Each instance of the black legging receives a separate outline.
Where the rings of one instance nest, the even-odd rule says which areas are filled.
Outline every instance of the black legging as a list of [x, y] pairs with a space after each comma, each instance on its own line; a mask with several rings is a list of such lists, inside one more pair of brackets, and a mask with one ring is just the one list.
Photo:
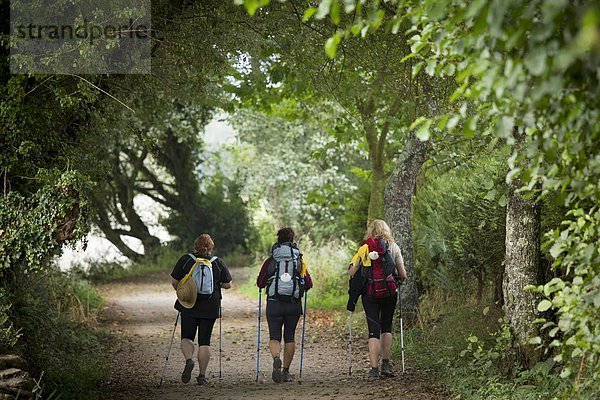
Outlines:
[[210, 319], [198, 318], [181, 313], [181, 339], [187, 339], [194, 341], [197, 331], [198, 335], [198, 344], [201, 346], [210, 346], [210, 342], [215, 319]]
[[269, 328], [270, 340], [282, 341], [282, 326], [284, 331], [283, 336], [285, 343], [293, 343], [295, 339], [295, 331], [302, 312], [301, 302], [287, 302], [267, 300], [266, 315]]
[[362, 304], [366, 315], [369, 333], [369, 338], [374, 338], [379, 339], [381, 333], [391, 333], [393, 316], [397, 300], [397, 295], [395, 294], [386, 298], [375, 298], [370, 296], [364, 295], [361, 296]]

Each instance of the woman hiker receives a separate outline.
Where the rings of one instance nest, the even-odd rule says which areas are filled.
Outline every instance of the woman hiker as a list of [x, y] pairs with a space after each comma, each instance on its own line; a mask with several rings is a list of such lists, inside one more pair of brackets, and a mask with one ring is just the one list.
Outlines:
[[[186, 361], [181, 377], [182, 382], [186, 383], [190, 381], [192, 371], [195, 365], [193, 358], [195, 349], [194, 340], [198, 334], [198, 352], [199, 374], [197, 378], [197, 383], [204, 386], [207, 382], [206, 372], [210, 357], [210, 341], [215, 320], [220, 317], [221, 289], [230, 289], [232, 279], [229, 271], [223, 260], [218, 257], [210, 257], [214, 247], [213, 239], [207, 234], [202, 234], [195, 240], [193, 252], [182, 256], [177, 262], [171, 274], [172, 280], [172, 285], [178, 292], [178, 299], [175, 304], [175, 309], [181, 312], [181, 349]], [[178, 290], [179, 282], [189, 273], [193, 266], [194, 270], [190, 277], [195, 283], [193, 292], [187, 292]]]
[[[290, 228], [282, 228], [277, 233], [277, 242], [272, 246], [271, 255], [263, 264], [257, 279], [257, 286], [262, 289], [266, 287], [267, 300], [266, 313], [270, 336], [269, 347], [273, 360], [272, 380], [277, 383], [293, 381], [293, 376], [288, 372], [295, 352], [295, 332], [299, 319], [303, 312], [301, 302], [302, 297], [304, 292], [312, 288], [312, 280], [302, 259], [302, 255], [294, 241], [295, 232]], [[282, 334], [282, 328], [284, 341], [283, 364], [280, 357]]]
[[[397, 303], [397, 293], [399, 282], [405, 280], [407, 276], [399, 246], [395, 243], [388, 225], [382, 220], [373, 220], [369, 225], [365, 237], [365, 241], [353, 258], [348, 269], [350, 276], [354, 278], [355, 274], [361, 274], [355, 279], [364, 281], [360, 295], [367, 320], [369, 335], [368, 345], [371, 368], [368, 379], [379, 379], [381, 375], [391, 377], [395, 376], [390, 361], [390, 357], [392, 341], [392, 323], [395, 307]], [[379, 361], [380, 355], [382, 360], [381, 372], [379, 368]]]

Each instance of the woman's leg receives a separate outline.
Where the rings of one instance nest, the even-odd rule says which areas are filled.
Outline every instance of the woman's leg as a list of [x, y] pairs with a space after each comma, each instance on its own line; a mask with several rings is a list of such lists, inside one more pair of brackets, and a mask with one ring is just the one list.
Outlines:
[[370, 364], [372, 368], [378, 368], [379, 364], [379, 358], [381, 350], [380, 337], [381, 333], [380, 312], [380, 303], [367, 299], [363, 296], [361, 296], [363, 307], [367, 321], [369, 333], [369, 338], [368, 343]]
[[381, 310], [381, 324], [382, 328], [381, 339], [381, 346], [382, 366], [381, 371], [384, 376], [394, 376], [394, 373], [389, 361], [391, 353], [392, 339], [392, 333], [393, 317], [397, 301], [397, 296], [393, 296], [382, 303]]
[[182, 382], [186, 383], [190, 381], [192, 371], [194, 367], [193, 357], [195, 348], [194, 341], [197, 329], [198, 319], [194, 317], [188, 316], [183, 313], [181, 315], [181, 349], [185, 359], [185, 365], [181, 377]]
[[381, 334], [380, 343], [381, 341], [381, 355], [382, 359], [386, 359], [389, 360], [391, 352], [392, 339], [392, 335], [390, 332], [386, 332]]
[[277, 383], [281, 382], [281, 370], [282, 362], [280, 358], [281, 347], [282, 329], [284, 321], [283, 313], [281, 307], [281, 303], [267, 300], [267, 306], [266, 313], [270, 339], [269, 343], [269, 347], [273, 360], [273, 366], [272, 377], [273, 381]]
[[194, 342], [193, 342], [196, 336], [197, 326], [197, 318], [185, 315], [183, 312], [181, 315], [181, 349], [185, 359], [188, 360], [193, 358], [195, 347]]
[[272, 339], [271, 340], [270, 338], [269, 345], [270, 352], [273, 358], [278, 357], [280, 356], [281, 350], [281, 345], [280, 341]]
[[206, 373], [207, 368], [210, 358], [210, 343], [212, 334], [213, 326], [214, 328], [215, 319], [201, 319], [198, 328], [198, 338], [199, 348], [198, 352], [199, 370], [199, 377], [204, 377]]
[[267, 301], [266, 315], [269, 331], [269, 348], [273, 358], [280, 356], [281, 348], [282, 330], [284, 322], [284, 317], [281, 308], [281, 303], [273, 301]]
[[292, 362], [295, 352], [295, 333], [301, 314], [301, 303], [285, 303], [284, 330], [284, 340], [285, 344], [284, 351], [284, 357], [283, 364], [284, 370], [288, 370]]

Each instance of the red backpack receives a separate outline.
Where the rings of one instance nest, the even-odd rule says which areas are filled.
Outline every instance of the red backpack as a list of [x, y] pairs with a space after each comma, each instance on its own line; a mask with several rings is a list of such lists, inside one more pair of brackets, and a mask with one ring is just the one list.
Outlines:
[[379, 257], [375, 260], [371, 260], [371, 267], [362, 268], [364, 274], [367, 279], [367, 283], [365, 287], [365, 294], [377, 298], [384, 298], [392, 296], [396, 293], [398, 286], [396, 275], [396, 268], [394, 259], [384, 239], [378, 238], [368, 238], [365, 242], [369, 248], [369, 253], [376, 251]]

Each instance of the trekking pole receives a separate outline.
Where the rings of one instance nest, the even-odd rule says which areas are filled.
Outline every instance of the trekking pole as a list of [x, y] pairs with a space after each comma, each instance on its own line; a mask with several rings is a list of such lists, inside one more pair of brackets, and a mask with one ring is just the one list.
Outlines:
[[256, 382], [258, 382], [259, 374], [260, 352], [260, 339], [261, 317], [261, 304], [262, 290], [263, 289], [259, 288], [258, 305], [258, 310], [257, 317], [258, 321], [257, 338], [257, 346], [256, 367]]
[[161, 387], [162, 384], [164, 379], [164, 376], [168, 362], [174, 339], [174, 337], [176, 329], [180, 315], [180, 312], [178, 312], [174, 326], [171, 340], [167, 355], [166, 356], [165, 363], [162, 372], [160, 382], [158, 386]]
[[219, 309], [219, 360], [219, 379], [223, 378], [222, 377], [222, 307], [221, 302], [220, 300]]
[[307, 290], [304, 294], [304, 300], [303, 321], [302, 333], [301, 350], [300, 365], [299, 378], [303, 377], [302, 376], [303, 360], [304, 347], [305, 339], [306, 314], [307, 312], [306, 308], [307, 304]]
[[348, 354], [348, 362], [349, 366], [348, 373], [350, 377], [352, 374], [352, 359], [351, 355], [352, 351], [352, 320], [353, 312], [349, 311], [349, 333]]
[[405, 366], [404, 349], [403, 330], [403, 326], [402, 305], [402, 300], [400, 290], [398, 290], [399, 306], [400, 326], [401, 347], [402, 372], [403, 374], [405, 371]]

